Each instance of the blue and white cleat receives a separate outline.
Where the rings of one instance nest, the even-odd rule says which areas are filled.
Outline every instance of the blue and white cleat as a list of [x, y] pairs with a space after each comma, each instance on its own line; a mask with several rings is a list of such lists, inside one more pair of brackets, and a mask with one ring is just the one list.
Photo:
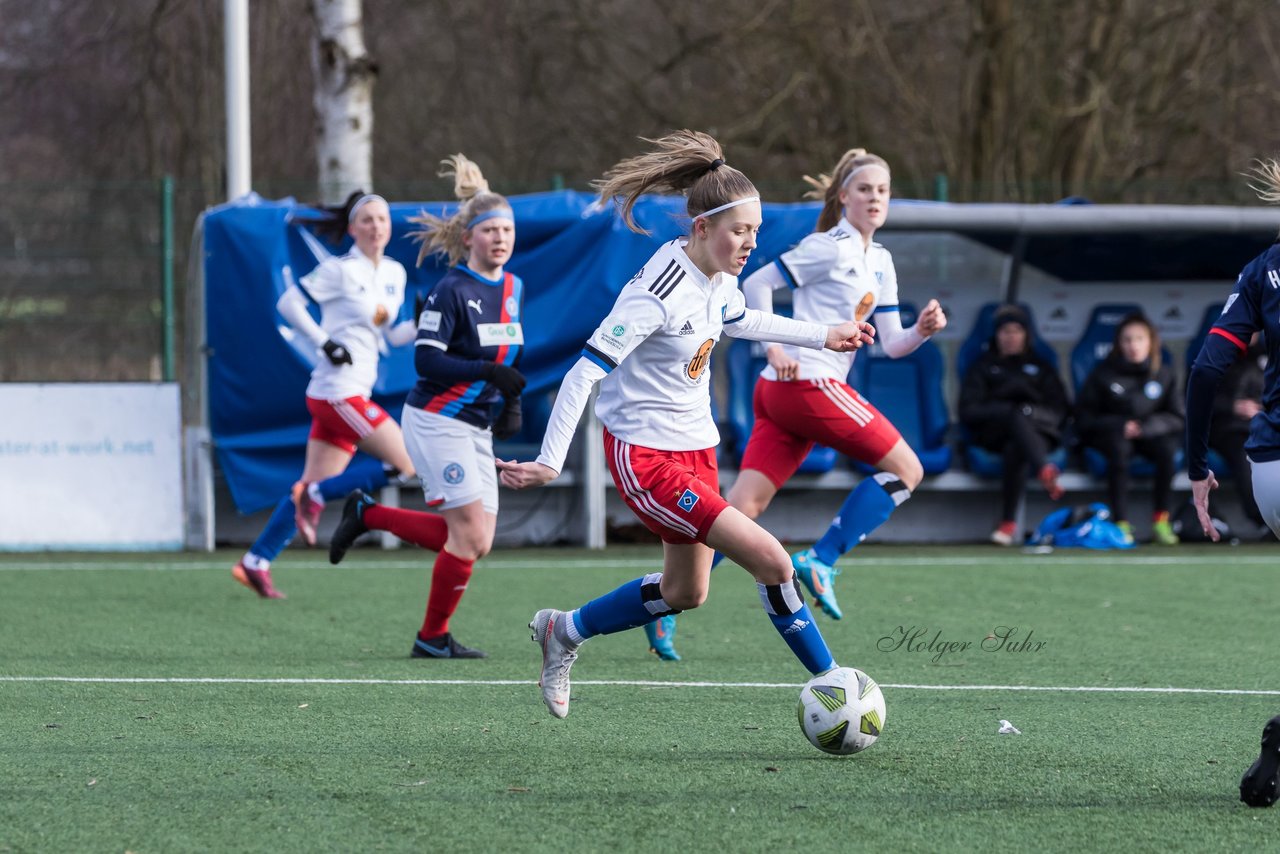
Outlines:
[[682, 659], [674, 647], [674, 636], [676, 632], [676, 620], [675, 615], [665, 615], [643, 626], [649, 643], [650, 651], [657, 655], [662, 661], [678, 661]]
[[792, 555], [792, 564], [798, 577], [820, 606], [821, 610], [834, 619], [838, 620], [842, 618], [842, 612], [836, 600], [833, 587], [835, 577], [841, 570], [820, 561], [811, 549]]

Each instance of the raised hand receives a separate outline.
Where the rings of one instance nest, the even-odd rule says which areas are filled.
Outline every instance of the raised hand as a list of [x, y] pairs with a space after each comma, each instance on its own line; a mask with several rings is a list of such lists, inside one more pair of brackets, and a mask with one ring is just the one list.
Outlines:
[[931, 299], [918, 316], [916, 326], [919, 333], [927, 337], [936, 334], [946, 327], [947, 319], [942, 307], [936, 299]]

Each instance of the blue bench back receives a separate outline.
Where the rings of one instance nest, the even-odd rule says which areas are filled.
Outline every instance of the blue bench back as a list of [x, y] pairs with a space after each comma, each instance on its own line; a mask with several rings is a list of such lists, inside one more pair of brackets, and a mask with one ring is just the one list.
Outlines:
[[[904, 439], [918, 455], [927, 474], [938, 474], [950, 468], [952, 452], [946, 440], [951, 423], [943, 389], [944, 363], [940, 349], [931, 341], [926, 341], [914, 352], [898, 359], [889, 358], [878, 342], [859, 352], [850, 375], [850, 384], [876, 407], [899, 431]], [[901, 323], [906, 328], [916, 322], [916, 308], [908, 302], [900, 305]]]

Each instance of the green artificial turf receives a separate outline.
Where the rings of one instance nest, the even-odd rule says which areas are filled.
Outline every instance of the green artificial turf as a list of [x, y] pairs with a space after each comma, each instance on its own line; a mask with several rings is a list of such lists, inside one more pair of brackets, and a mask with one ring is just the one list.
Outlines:
[[[485, 661], [423, 661], [407, 657], [425, 600], [430, 556], [417, 551], [354, 550], [340, 569], [327, 566], [320, 552], [290, 551], [273, 572], [288, 601], [261, 601], [229, 578], [234, 555], [5, 555], [0, 564], [0, 851], [703, 851], [895, 851], [1264, 850], [1280, 831], [1280, 809], [1250, 810], [1237, 801], [1238, 777], [1256, 755], [1261, 725], [1280, 710], [1280, 662], [1273, 641], [1280, 552], [1262, 547], [1207, 547], [1033, 556], [999, 549], [862, 546], [848, 557], [837, 585], [845, 620], [818, 619], [840, 663], [868, 671], [883, 687], [889, 712], [882, 740], [858, 757], [829, 757], [810, 747], [795, 723], [795, 702], [805, 675], [763, 614], [752, 582], [730, 563], [715, 573], [707, 606], [679, 618], [679, 663], [649, 656], [640, 631], [591, 640], [575, 667], [572, 713], [562, 722], [547, 715], [535, 684], [540, 658], [524, 624], [539, 607], [570, 607], [659, 565], [655, 547], [499, 551], [480, 564], [452, 627], [459, 639], [491, 653]], [[1001, 718], [1023, 734], [996, 734]]]

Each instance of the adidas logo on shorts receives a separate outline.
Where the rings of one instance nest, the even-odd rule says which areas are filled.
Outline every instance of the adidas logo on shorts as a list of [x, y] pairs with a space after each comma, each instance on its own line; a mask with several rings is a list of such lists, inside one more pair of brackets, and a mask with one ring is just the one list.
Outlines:
[[679, 330], [679, 335], [683, 336], [690, 335], [694, 334], [695, 330], [692, 326], [690, 321], [686, 321], [682, 328]]

